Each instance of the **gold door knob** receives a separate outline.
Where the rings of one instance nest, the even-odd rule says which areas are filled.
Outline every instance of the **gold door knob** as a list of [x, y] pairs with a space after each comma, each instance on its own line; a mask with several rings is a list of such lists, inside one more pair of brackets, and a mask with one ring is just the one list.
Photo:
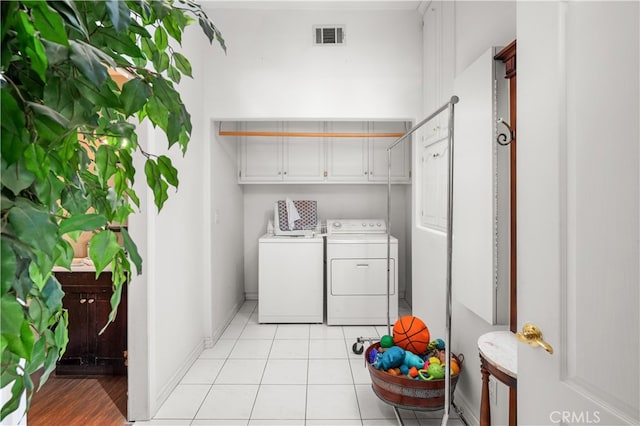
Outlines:
[[542, 346], [549, 354], [553, 354], [553, 348], [547, 342], [543, 340], [541, 330], [535, 325], [531, 323], [525, 323], [523, 327], [521, 332], [516, 333], [515, 338], [521, 342], [527, 343], [534, 347]]

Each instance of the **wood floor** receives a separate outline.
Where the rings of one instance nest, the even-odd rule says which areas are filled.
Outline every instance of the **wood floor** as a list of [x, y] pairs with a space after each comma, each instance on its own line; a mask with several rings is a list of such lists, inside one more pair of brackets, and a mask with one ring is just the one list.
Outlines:
[[26, 422], [30, 426], [93, 426], [130, 425], [126, 420], [127, 388], [127, 376], [110, 376], [71, 378], [60, 376], [51, 376], [40, 391], [34, 394]]

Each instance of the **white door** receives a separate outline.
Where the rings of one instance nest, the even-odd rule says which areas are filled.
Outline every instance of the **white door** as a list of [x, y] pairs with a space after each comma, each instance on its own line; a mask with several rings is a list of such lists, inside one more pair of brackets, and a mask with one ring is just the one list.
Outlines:
[[553, 355], [524, 344], [518, 346], [518, 424], [598, 424], [603, 425], [640, 424], [639, 357], [640, 338], [639, 273], [639, 116], [639, 2], [598, 2], [518, 2], [517, 22], [518, 136], [518, 329], [526, 322], [535, 323], [554, 350]]

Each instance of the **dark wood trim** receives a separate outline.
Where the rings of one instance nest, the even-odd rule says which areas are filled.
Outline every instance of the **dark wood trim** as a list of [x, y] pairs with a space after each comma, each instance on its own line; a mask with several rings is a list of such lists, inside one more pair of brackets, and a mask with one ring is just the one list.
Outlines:
[[[516, 334], [518, 325], [517, 310], [517, 129], [517, 103], [516, 52], [517, 41], [514, 40], [497, 54], [494, 59], [503, 61], [505, 64], [505, 78], [509, 78], [510, 122], [511, 127], [513, 130], [513, 139], [510, 145], [510, 243], [511, 247], [510, 252], [510, 315], [509, 323], [511, 332]], [[513, 379], [513, 386], [509, 385], [509, 425], [517, 425], [517, 388], [515, 379]]]
[[516, 39], [508, 45], [502, 49], [499, 53], [495, 55], [494, 59], [503, 61], [505, 64], [506, 70], [506, 78], [510, 79], [516, 77]]
[[509, 387], [509, 426], [517, 426], [517, 379], [508, 375], [491, 364], [480, 354], [480, 366], [482, 377], [481, 409], [479, 422], [480, 426], [491, 426], [490, 402], [489, 397], [489, 375], [491, 375], [504, 384]]
[[511, 247], [510, 252], [510, 332], [517, 333], [517, 220], [517, 96], [516, 61], [516, 48], [517, 42], [514, 40], [493, 57], [494, 59], [503, 61], [505, 63], [506, 73], [505, 78], [509, 78], [510, 119], [510, 125], [513, 130], [513, 139], [510, 145], [510, 242]]

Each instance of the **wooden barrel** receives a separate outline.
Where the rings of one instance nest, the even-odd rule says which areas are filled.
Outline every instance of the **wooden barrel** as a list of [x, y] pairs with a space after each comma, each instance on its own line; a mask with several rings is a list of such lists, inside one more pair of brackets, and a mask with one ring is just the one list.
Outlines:
[[[399, 408], [414, 410], [434, 410], [443, 409], [445, 402], [445, 379], [435, 379], [426, 381], [413, 379], [402, 376], [395, 376], [377, 369], [368, 362], [370, 352], [374, 349], [379, 349], [379, 343], [375, 343], [368, 348], [365, 353], [365, 358], [372, 382], [372, 387], [375, 393], [379, 398], [388, 403]], [[461, 353], [459, 357], [452, 353], [452, 357], [456, 360], [460, 368], [460, 372], [462, 371], [464, 357]], [[451, 392], [453, 395], [460, 373], [454, 376], [451, 376]]]

